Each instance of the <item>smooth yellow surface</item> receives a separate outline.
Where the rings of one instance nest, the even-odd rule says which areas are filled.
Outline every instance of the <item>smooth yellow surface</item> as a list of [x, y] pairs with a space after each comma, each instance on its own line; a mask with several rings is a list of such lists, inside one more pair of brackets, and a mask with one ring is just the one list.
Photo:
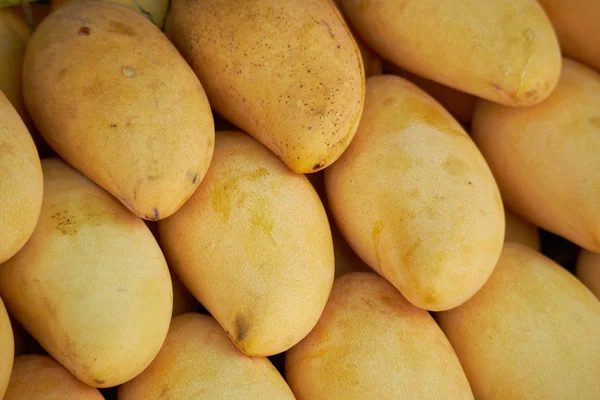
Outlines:
[[35, 145], [27, 129], [19, 115], [7, 98], [0, 91], [0, 263], [4, 262], [15, 254], [26, 242], [33, 232], [36, 225], [42, 204], [43, 190], [43, 182], [41, 166]]
[[30, 37], [29, 29], [24, 20], [17, 15], [12, 9], [6, 8], [0, 8], [0, 89], [12, 104], [18, 112], [22, 119], [27, 119], [27, 114], [22, 93], [22, 76], [23, 62], [27, 43]]
[[505, 241], [510, 241], [519, 243], [529, 247], [540, 252], [540, 236], [537, 227], [531, 223], [508, 210], [505, 209], [506, 230], [505, 231]]
[[543, 229], [553, 232], [589, 250], [600, 252], [600, 74], [577, 62], [565, 58], [559, 84], [547, 101], [529, 108], [518, 108], [506, 107], [485, 101], [479, 101], [475, 112], [471, 133], [494, 173], [507, 207]]
[[8, 385], [13, 365], [14, 351], [14, 339], [10, 321], [4, 304], [0, 297], [0, 346], [1, 350], [0, 355], [0, 399], [2, 399]]
[[63, 367], [49, 356], [41, 355], [23, 355], [15, 358], [14, 364], [10, 381], [4, 400], [23, 400], [27, 399], [44, 400], [103, 400], [104, 398], [96, 388], [86, 385], [76, 378]]
[[391, 75], [368, 78], [364, 113], [356, 136], [349, 148], [338, 161], [325, 171], [325, 183], [330, 207], [340, 230], [351, 246], [366, 263], [397, 287], [412, 304], [430, 310], [443, 310], [457, 306], [473, 295], [489, 277], [500, 253], [504, 236], [504, 215], [498, 188], [482, 156], [458, 122], [432, 98], [407, 80]]
[[29, 111], [44, 137], [60, 156], [117, 198], [138, 216], [151, 220], [161, 219], [175, 212], [195, 190], [208, 168], [214, 146], [214, 129], [211, 111], [200, 82], [182, 57], [157, 27], [137, 13], [111, 2], [92, 1], [65, 5], [49, 15], [33, 34], [26, 55], [24, 69], [24, 95]]
[[228, 120], [260, 141], [285, 162], [288, 167], [298, 173], [313, 172], [324, 168], [336, 160], [347, 147], [355, 134], [363, 105], [364, 91], [364, 73], [360, 53], [341, 15], [330, 0], [251, 0], [173, 0], [165, 31], [189, 62], [204, 85], [212, 107]]
[[586, 250], [582, 250], [578, 258], [576, 266], [576, 276], [594, 293], [596, 297], [600, 299], [600, 253], [594, 253]]
[[498, 264], [491, 277], [481, 290], [470, 300], [458, 308], [437, 314], [437, 319], [456, 352], [468, 377], [476, 399], [481, 400], [579, 399], [584, 400], [596, 400], [600, 391], [600, 334], [600, 303], [585, 286], [567, 271], [549, 259], [529, 248], [516, 243], [507, 243]]
[[[169, 0], [108, 0], [122, 5], [130, 9], [139, 13], [148, 19], [160, 28], [162, 28], [168, 10]], [[66, 4], [74, 2], [81, 2], [86, 0], [51, 0], [52, 10], [53, 11]]]
[[600, 2], [597, 0], [538, 0], [548, 15], [557, 33], [563, 54], [578, 60], [600, 71]]
[[409, 1], [385, 0], [339, 0], [354, 27], [371, 47], [384, 58], [419, 75], [465, 92], [503, 104], [515, 106], [527, 106], [541, 102], [547, 97], [555, 86], [560, 72], [561, 62], [558, 41], [548, 18], [536, 0], [477, 0], [447, 1], [431, 0]]
[[173, 319], [165, 344], [152, 364], [139, 376], [119, 388], [118, 400], [196, 399], [226, 400], [233, 399], [279, 400], [294, 399], [292, 392], [279, 373], [266, 357], [250, 357], [240, 352], [215, 320], [210, 316], [188, 312]]
[[286, 379], [299, 400], [324, 400], [401, 399], [442, 400], [473, 399], [469, 384], [456, 355], [444, 335], [431, 316], [425, 311], [412, 306], [392, 285], [374, 273], [354, 272], [337, 279], [324, 312], [315, 329], [301, 342], [286, 353], [285, 368]]
[[276, 354], [286, 350], [302, 339], [315, 325], [327, 301], [334, 275], [334, 263], [332, 239], [326, 214], [318, 196], [305, 176], [295, 174], [265, 147], [249, 136], [238, 132], [217, 132], [215, 154], [205, 179], [191, 199], [172, 217], [159, 221], [160, 240], [170, 265], [191, 292], [212, 314], [244, 354], [265, 356]]
[[167, 333], [172, 311], [172, 289], [167, 265], [158, 244], [141, 219], [137, 218], [108, 193], [58, 159], [43, 159], [42, 164], [45, 182], [44, 199], [39, 222], [31, 238], [19, 253], [0, 267], [0, 293], [10, 311], [51, 355], [84, 383], [99, 387], [114, 386], [129, 380], [141, 372], [157, 354]]

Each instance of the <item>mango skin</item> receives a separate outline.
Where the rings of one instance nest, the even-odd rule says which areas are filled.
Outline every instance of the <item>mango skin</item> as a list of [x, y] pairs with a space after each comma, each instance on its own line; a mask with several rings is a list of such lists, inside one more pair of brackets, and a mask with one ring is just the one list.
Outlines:
[[14, 353], [14, 339], [10, 321], [7, 311], [1, 298], [0, 299], [0, 347], [2, 348], [2, 352], [0, 352], [0, 399], [3, 399], [10, 378], [13, 365]]
[[576, 267], [575, 273], [578, 279], [590, 289], [599, 300], [600, 298], [600, 254], [591, 252], [586, 250], [582, 250], [578, 257]]
[[22, 76], [23, 62], [26, 48], [30, 35], [29, 29], [25, 21], [9, 8], [0, 8], [0, 36], [2, 39], [0, 42], [0, 89], [17, 110], [22, 119], [28, 118], [22, 93]]
[[214, 128], [210, 108], [200, 82], [175, 48], [154, 25], [141, 15], [115, 3], [93, 1], [65, 5], [49, 15], [36, 30], [27, 49], [24, 67], [24, 93], [27, 106], [42, 135], [61, 157], [116, 197], [138, 216], [152, 221], [173, 214], [192, 194], [203, 177], [210, 162], [214, 143]]
[[315, 329], [302, 341], [286, 353], [285, 366], [286, 379], [298, 399], [383, 399], [473, 399], [469, 384], [456, 355], [442, 332], [428, 313], [411, 305], [392, 285], [374, 273], [353, 272], [336, 279], [327, 306]]
[[596, 0], [538, 0], [546, 12], [554, 27], [560, 43], [563, 54], [577, 60], [600, 71], [600, 56], [598, 38], [600, 35], [600, 3]]
[[368, 79], [365, 107], [359, 129], [351, 145], [338, 161], [325, 171], [325, 184], [330, 207], [338, 227], [350, 245], [369, 266], [392, 283], [415, 306], [431, 310], [443, 310], [458, 306], [474, 294], [488, 278], [500, 254], [504, 235], [504, 219], [502, 202], [494, 179], [479, 151], [462, 128], [441, 105], [413, 84], [399, 77], [386, 75]]
[[2, 92], [0, 92], [0, 244], [0, 263], [4, 262], [18, 252], [30, 237], [34, 230], [41, 210], [43, 193], [43, 180], [40, 160], [34, 143], [25, 125], [16, 110]]
[[42, 164], [45, 182], [43, 207], [38, 224], [31, 238], [18, 254], [3, 264], [0, 270], [0, 293], [10, 311], [50, 355], [86, 384], [97, 387], [111, 387], [129, 380], [141, 372], [157, 354], [167, 333], [172, 311], [172, 289], [167, 265], [159, 246], [141, 219], [137, 218], [108, 193], [59, 159], [43, 159]]
[[153, 362], [143, 373], [119, 388], [118, 400], [132, 400], [143, 399], [148, 400], [171, 399], [238, 399], [275, 400], [294, 399], [292, 392], [279, 373], [266, 357], [250, 357], [240, 352], [215, 320], [210, 316], [194, 313], [186, 313], [174, 318], [163, 346], [159, 354]]
[[32, 354], [16, 357], [13, 368], [9, 386], [6, 395], [3, 400], [20, 400], [25, 399], [48, 400], [103, 400], [104, 398], [98, 390], [81, 382], [51, 357], [43, 355]]
[[506, 222], [505, 237], [505, 241], [510, 241], [519, 243], [529, 247], [537, 251], [540, 251], [540, 236], [537, 227], [526, 220], [508, 210], [505, 209], [505, 218]]
[[473, 95], [510, 106], [528, 106], [544, 101], [555, 87], [561, 68], [560, 48], [550, 21], [536, 0], [464, 0], [459, 2], [428, 0], [412, 2], [389, 0], [339, 0], [351, 23], [368, 45], [384, 58], [416, 74]]
[[[132, 10], [137, 12], [145, 17], [157, 26], [157, 27], [162, 28], [165, 20], [169, 5], [169, 0], [108, 0], [122, 5]], [[85, 0], [51, 0], [52, 12], [68, 3], [87, 1]]]
[[587, 288], [566, 270], [541, 254], [525, 246], [515, 243], [507, 243], [492, 276], [480, 291], [462, 306], [435, 315], [437, 320], [456, 352], [464, 368], [476, 398], [481, 400], [502, 399], [573, 399], [596, 400], [600, 389], [598, 374], [600, 366], [600, 303]]
[[500, 188], [506, 206], [536, 225], [561, 236], [591, 251], [600, 252], [600, 158], [600, 113], [597, 108], [600, 103], [600, 73], [572, 60], [564, 59], [561, 78], [556, 89], [546, 101], [536, 106], [525, 108], [506, 107], [485, 101], [479, 101], [476, 107], [471, 133], [493, 172]]
[[325, 168], [336, 160], [347, 147], [354, 135], [360, 119], [364, 95], [364, 71], [359, 50], [336, 7], [328, 0], [282, 0], [275, 2], [268, 0], [173, 0], [166, 27], [167, 34], [192, 66], [205, 88], [212, 107], [239, 128], [253, 136], [278, 156], [292, 170], [298, 173], [309, 173]]
[[249, 136], [238, 132], [218, 132], [213, 160], [205, 179], [191, 199], [173, 216], [159, 222], [160, 241], [169, 264], [190, 291], [221, 325], [243, 353], [254, 356], [266, 356], [283, 352], [301, 340], [316, 324], [327, 301], [334, 275], [334, 258], [331, 234], [326, 214], [318, 196], [305, 176], [295, 174], [264, 146]]

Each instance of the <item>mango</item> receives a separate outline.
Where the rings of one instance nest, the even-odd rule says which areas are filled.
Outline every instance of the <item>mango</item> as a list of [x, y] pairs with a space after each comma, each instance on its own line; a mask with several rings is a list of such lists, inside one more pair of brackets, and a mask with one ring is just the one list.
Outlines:
[[14, 351], [14, 338], [8, 314], [1, 298], [0, 299], [0, 346], [2, 350], [0, 353], [0, 399], [2, 399], [4, 395], [9, 382], [13, 365]]
[[0, 91], [0, 255], [0, 263], [4, 262], [18, 252], [27, 241], [34, 231], [42, 207], [43, 187], [43, 180], [40, 160], [33, 140], [21, 118], [4, 94]]
[[297, 343], [314, 327], [325, 306], [334, 276], [334, 256], [330, 228], [322, 203], [305, 176], [296, 174], [266, 148], [250, 136], [237, 132], [217, 132], [214, 157], [205, 179], [190, 200], [174, 215], [159, 222], [160, 241], [169, 264], [189, 290], [215, 318], [243, 353], [254, 356], [266, 356], [283, 352]]
[[341, 15], [330, 0], [282, 0], [275, 2], [268, 0], [173, 0], [166, 27], [167, 34], [192, 66], [206, 90], [211, 106], [228, 120], [261, 142], [285, 162], [289, 168], [298, 173], [308, 173], [323, 169], [335, 161], [347, 147], [355, 134], [363, 107], [364, 89], [364, 71], [359, 50]]
[[306, 338], [286, 353], [285, 366], [286, 379], [298, 399], [392, 399], [473, 399], [469, 384], [456, 355], [443, 333], [427, 312], [412, 305], [389, 283], [374, 273], [353, 272], [337, 279], [324, 312], [317, 325]]
[[12, 104], [18, 112], [22, 119], [28, 118], [22, 93], [22, 76], [23, 62], [27, 43], [30, 37], [29, 29], [24, 19], [21, 18], [9, 8], [0, 8], [0, 36], [2, 39], [0, 42], [0, 89]]
[[548, 18], [536, 0], [465, 0], [457, 2], [436, 0], [406, 1], [384, 0], [340, 0], [341, 5], [353, 26], [369, 46], [384, 58], [416, 74], [453, 88], [499, 103], [512, 106], [527, 106], [539, 103], [549, 96], [556, 85], [561, 67], [560, 49], [556, 35]]
[[[141, 14], [157, 26], [157, 27], [162, 28], [168, 10], [169, 4], [169, 0], [108, 0], [122, 5]], [[84, 1], [86, 0], [51, 0], [52, 11], [53, 11], [66, 4]]]
[[577, 260], [575, 273], [578, 279], [588, 287], [593, 292], [596, 297], [600, 299], [600, 253], [594, 253], [586, 250], [582, 250], [579, 255]]
[[456, 352], [463, 366], [476, 398], [481, 400], [498, 399], [575, 399], [590, 400], [597, 399], [600, 388], [598, 377], [600, 368], [600, 303], [589, 290], [565, 269], [532, 249], [517, 243], [506, 243], [497, 266], [489, 280], [479, 292], [464, 304], [454, 309], [437, 314], [437, 320]]
[[212, 116], [203, 88], [191, 69], [173, 46], [155, 25], [139, 14], [115, 3], [92, 1], [65, 5], [49, 15], [33, 34], [26, 52], [23, 76], [25, 101], [34, 121], [49, 144], [62, 158], [117, 198], [135, 214], [145, 219], [156, 220], [171, 215], [190, 197], [204, 176], [211, 158], [214, 142], [214, 130]]
[[505, 209], [505, 241], [512, 241], [522, 244], [540, 252], [540, 236], [537, 227], [526, 220], [508, 210]]
[[600, 56], [598, 38], [600, 35], [600, 3], [596, 0], [538, 0], [544, 9], [551, 21], [557, 34], [563, 54], [588, 65], [600, 71]]
[[559, 83], [556, 89], [546, 101], [536, 106], [525, 108], [507, 107], [485, 101], [479, 101], [476, 107], [471, 134], [490, 166], [498, 183], [506, 206], [539, 227], [557, 234], [591, 251], [600, 252], [600, 148], [600, 74], [576, 61], [565, 59]]
[[134, 215], [113, 197], [74, 169], [58, 159], [43, 159], [42, 164], [45, 183], [42, 210], [38, 224], [31, 238], [19, 253], [0, 267], [0, 293], [9, 310], [48, 353], [84, 383], [97, 387], [115, 386], [131, 379], [146, 368], [158, 352], [167, 334], [172, 310], [172, 289], [167, 264], [157, 243], [143, 221]]
[[14, 364], [10, 381], [4, 400], [21, 400], [25, 399], [48, 400], [103, 400], [104, 398], [98, 390], [81, 382], [49, 356], [33, 354], [20, 356], [15, 358]]
[[368, 78], [364, 113], [357, 134], [349, 148], [338, 161], [325, 171], [325, 185], [330, 207], [338, 227], [350, 245], [367, 264], [390, 282], [415, 306], [430, 310], [443, 310], [458, 306], [479, 290], [492, 272], [500, 253], [504, 236], [504, 220], [503, 207], [496, 183], [481, 154], [458, 122], [436, 101], [410, 82], [392, 75]]
[[155, 400], [168, 398], [177, 399], [238, 399], [275, 400], [294, 399], [292, 392], [279, 373], [266, 357], [250, 357], [240, 352], [212, 316], [193, 313], [186, 313], [174, 318], [163, 346], [159, 354], [149, 367], [140, 375], [119, 388], [118, 400]]

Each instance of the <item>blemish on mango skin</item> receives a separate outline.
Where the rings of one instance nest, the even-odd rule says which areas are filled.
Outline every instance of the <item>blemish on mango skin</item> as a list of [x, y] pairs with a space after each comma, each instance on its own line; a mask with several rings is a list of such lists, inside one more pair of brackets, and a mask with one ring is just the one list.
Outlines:
[[227, 330], [226, 332], [233, 342], [237, 345], [240, 350], [244, 351], [244, 347], [242, 343], [247, 336], [251, 328], [251, 325], [248, 318], [244, 314], [238, 313], [234, 320], [233, 326], [231, 331]]
[[240, 183], [244, 180], [255, 181], [269, 175], [269, 171], [264, 168], [257, 169], [259, 170], [242, 172], [226, 180], [215, 188], [213, 194], [213, 201], [212, 201], [214, 209], [220, 213], [224, 222], [229, 221], [230, 216], [233, 205], [237, 203], [236, 200], [240, 194], [239, 189]]
[[376, 266], [379, 271], [382, 271], [381, 265], [380, 250], [380, 238], [382, 231], [384, 227], [383, 221], [377, 220], [374, 224], [372, 232], [372, 238], [375, 252], [376, 260]]
[[111, 28], [109, 31], [110, 32], [122, 34], [128, 36], [135, 36], [135, 30], [131, 27], [127, 25], [117, 21], [110, 21], [109, 24]]

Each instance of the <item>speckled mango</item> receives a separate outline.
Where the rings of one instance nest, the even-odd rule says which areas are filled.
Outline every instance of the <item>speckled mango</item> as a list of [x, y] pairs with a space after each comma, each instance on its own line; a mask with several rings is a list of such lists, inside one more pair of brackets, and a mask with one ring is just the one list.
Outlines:
[[192, 66], [205, 88], [212, 107], [234, 124], [257, 139], [282, 159], [289, 168], [298, 173], [312, 172], [325, 168], [336, 160], [348, 146], [356, 131], [363, 106], [364, 88], [364, 72], [360, 53], [345, 22], [333, 3], [328, 0], [282, 0], [275, 2], [268, 0], [173, 0], [166, 25], [166, 32]]
[[490, 275], [499, 256], [504, 238], [504, 220], [503, 207], [498, 188], [482, 155], [458, 122], [438, 103], [415, 85], [399, 77], [384, 75], [368, 79], [364, 113], [357, 134], [349, 148], [340, 159], [325, 171], [325, 185], [330, 207], [338, 227], [350, 245], [368, 265], [392, 283], [413, 305], [430, 310], [442, 310], [455, 307], [468, 299], [481, 287]]
[[8, 385], [13, 365], [14, 353], [14, 338], [8, 314], [1, 298], [0, 299], [0, 347], [2, 350], [0, 353], [0, 399], [2, 399]]
[[385, 400], [399, 399], [442, 400], [473, 399], [469, 384], [456, 355], [450, 344], [431, 316], [427, 312], [412, 305], [389, 283], [375, 273], [353, 272], [336, 279], [325, 310], [317, 325], [306, 338], [286, 353], [285, 366], [286, 379], [299, 400], [332, 400], [336, 399], [353, 400], [372, 399]]
[[475, 0], [449, 1], [431, 0], [409, 1], [385, 0], [340, 0], [341, 5], [353, 26], [369, 46], [384, 58], [416, 74], [468, 93], [500, 103], [513, 106], [526, 106], [538, 103], [546, 99], [556, 85], [561, 67], [560, 49], [556, 35], [548, 18], [536, 0]]
[[42, 135], [60, 156], [96, 183], [111, 193], [137, 215], [145, 219], [156, 220], [171, 215], [190, 197], [207, 171], [214, 145], [214, 129], [211, 111], [202, 86], [189, 66], [160, 30], [144, 17], [116, 3], [100, 1], [66, 4], [49, 15], [33, 34], [26, 52], [24, 68], [24, 93], [27, 106]]
[[464, 304], [454, 309], [437, 314], [436, 318], [460, 359], [476, 399], [481, 400], [520, 400], [541, 399], [556, 400], [569, 399], [596, 400], [600, 391], [600, 334], [600, 303], [587, 288], [565, 269], [539, 253], [518, 243], [507, 243], [492, 276], [479, 292]]
[[59, 159], [43, 159], [42, 166], [45, 181], [43, 206], [37, 227], [26, 245], [0, 268], [0, 294], [8, 309], [42, 346], [53, 357], [84, 383], [98, 387], [111, 387], [130, 380], [146, 368], [158, 352], [167, 334], [172, 312], [172, 289], [167, 264], [156, 241], [142, 220], [134, 215], [108, 193]]
[[565, 59], [560, 80], [556, 89], [546, 101], [535, 106], [524, 108], [509, 107], [482, 100], [477, 103], [472, 126], [471, 135], [484, 155], [493, 172], [507, 207], [538, 226], [561, 236], [589, 250], [600, 253], [600, 74], [576, 61]]
[[15, 359], [9, 386], [3, 400], [22, 400], [26, 399], [47, 400], [103, 400], [104, 398], [96, 388], [87, 385], [80, 381], [61, 365], [50, 357], [45, 355], [32, 354], [16, 357]]
[[256, 356], [266, 356], [283, 352], [301, 340], [314, 327], [327, 301], [334, 275], [334, 258], [331, 234], [326, 214], [320, 199], [305, 176], [294, 173], [264, 146], [250, 136], [237, 132], [218, 132], [216, 136], [215, 155], [205, 179], [190, 200], [174, 215], [159, 222], [160, 241], [169, 264], [190, 291], [215, 318], [244, 354]]
[[7, 98], [0, 91], [0, 263], [4, 262], [15, 254], [26, 242], [34, 231], [42, 205], [43, 189], [43, 180], [40, 162], [36, 148], [31, 136], [19, 115]]
[[293, 400], [294, 396], [283, 378], [267, 358], [261, 357], [250, 357], [240, 352], [215, 320], [210, 316], [194, 313], [187, 313], [174, 318], [164, 344], [155, 360], [143, 373], [119, 388], [118, 400], [200, 399], [223, 400], [231, 399], [260, 400]]

